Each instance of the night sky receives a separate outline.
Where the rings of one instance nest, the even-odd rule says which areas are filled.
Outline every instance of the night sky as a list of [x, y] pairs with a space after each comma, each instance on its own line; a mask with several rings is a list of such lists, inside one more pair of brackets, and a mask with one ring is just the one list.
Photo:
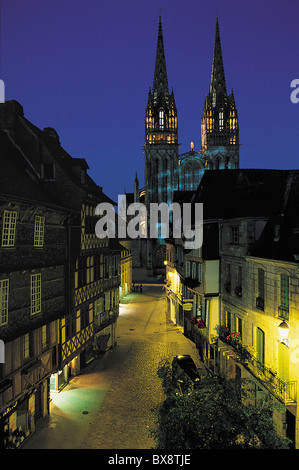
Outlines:
[[54, 127], [59, 135], [62, 146], [74, 157], [85, 157], [90, 167], [89, 174], [108, 196], [116, 200], [118, 194], [132, 191], [136, 170], [140, 180], [140, 187], [144, 186], [144, 120], [148, 91], [153, 81], [159, 17], [161, 13], [169, 85], [174, 91], [178, 114], [180, 154], [190, 150], [190, 140], [194, 141], [196, 150], [200, 150], [200, 126], [205, 96], [208, 92], [211, 74], [216, 18], [218, 14], [227, 88], [229, 94], [233, 88], [239, 116], [240, 134], [240, 168], [255, 168], [299, 169], [299, 105], [291, 102], [291, 81], [299, 77], [299, 0], [293, 0], [69, 0], [1, 0], [1, 61], [0, 78], [4, 80], [6, 89], [6, 100], [15, 99], [23, 106], [26, 117], [40, 128]]

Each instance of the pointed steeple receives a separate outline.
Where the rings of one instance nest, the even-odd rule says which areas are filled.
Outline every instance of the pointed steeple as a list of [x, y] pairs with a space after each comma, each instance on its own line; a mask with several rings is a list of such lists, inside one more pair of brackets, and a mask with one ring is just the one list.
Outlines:
[[156, 103], [160, 99], [165, 100], [168, 104], [168, 98], [169, 94], [167, 74], [166, 63], [164, 49], [163, 35], [162, 28], [161, 15], [159, 18], [158, 38], [157, 43], [156, 56], [154, 77], [153, 88], [154, 102]]
[[177, 112], [173, 90], [169, 93], [166, 65], [163, 38], [161, 16], [159, 18], [158, 36], [156, 54], [153, 88], [149, 90], [146, 112], [145, 127], [145, 142], [150, 145], [157, 144], [173, 145], [177, 146]]
[[134, 203], [139, 202], [140, 202], [139, 197], [140, 197], [139, 194], [139, 182], [137, 174], [137, 171], [135, 175], [134, 186]]
[[220, 38], [219, 23], [217, 17], [216, 25], [216, 29], [214, 47], [214, 52], [212, 69], [210, 89], [210, 94], [217, 95], [221, 94], [222, 96], [227, 94], [226, 90], [226, 86], [224, 70], [222, 54]]
[[202, 151], [207, 159], [207, 166], [210, 168], [230, 169], [239, 168], [239, 133], [238, 116], [233, 91], [230, 96], [227, 93], [222, 54], [218, 18], [217, 17], [212, 72], [209, 93], [205, 99], [203, 114], [201, 124], [201, 137]]

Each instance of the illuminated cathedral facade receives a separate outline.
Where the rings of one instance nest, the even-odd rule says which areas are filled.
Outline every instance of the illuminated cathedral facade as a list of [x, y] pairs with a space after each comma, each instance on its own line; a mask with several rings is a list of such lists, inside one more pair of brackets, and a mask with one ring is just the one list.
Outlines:
[[[184, 154], [179, 155], [178, 132], [178, 116], [173, 89], [169, 92], [163, 37], [161, 16], [159, 22], [153, 86], [149, 91], [145, 117], [145, 143], [144, 147], [145, 161], [145, 186], [142, 192], [148, 212], [151, 203], [166, 203], [170, 205], [173, 201], [175, 191], [195, 191], [203, 175], [206, 170], [221, 169], [239, 169], [239, 135], [238, 116], [233, 91], [229, 96], [227, 93], [222, 54], [218, 18], [216, 25], [212, 71], [209, 92], [206, 96], [201, 122], [201, 150], [197, 153], [192, 142], [190, 151]], [[165, 245], [163, 239], [153, 240], [148, 239], [145, 244], [140, 242], [134, 258], [134, 265], [152, 270], [158, 269], [165, 258]], [[139, 202], [139, 181], [135, 177], [134, 195], [135, 202]]]

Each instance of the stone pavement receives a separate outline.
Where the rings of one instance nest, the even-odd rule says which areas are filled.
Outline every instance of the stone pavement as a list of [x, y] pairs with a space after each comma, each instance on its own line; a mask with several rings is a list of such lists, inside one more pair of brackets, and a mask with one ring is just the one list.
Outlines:
[[198, 367], [204, 367], [200, 360], [194, 343], [184, 336], [181, 329], [174, 325], [166, 316], [166, 306], [165, 291], [157, 287], [145, 287], [143, 293], [130, 293], [120, 307], [120, 314], [117, 325], [117, 346], [88, 366], [59, 393], [52, 394], [52, 400], [50, 408], [50, 417], [21, 447], [26, 449], [149, 449], [155, 447], [148, 430], [154, 426], [153, 410], [164, 399], [160, 380], [156, 373], [160, 360], [170, 359], [177, 354], [191, 354]]

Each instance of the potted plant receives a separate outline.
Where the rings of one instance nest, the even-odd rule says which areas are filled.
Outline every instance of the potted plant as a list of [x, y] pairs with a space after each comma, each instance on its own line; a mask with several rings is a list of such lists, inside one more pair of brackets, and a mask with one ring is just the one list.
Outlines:
[[197, 324], [196, 324], [198, 328], [202, 329], [206, 327], [206, 326], [203, 320], [201, 319], [200, 318], [197, 322]]

